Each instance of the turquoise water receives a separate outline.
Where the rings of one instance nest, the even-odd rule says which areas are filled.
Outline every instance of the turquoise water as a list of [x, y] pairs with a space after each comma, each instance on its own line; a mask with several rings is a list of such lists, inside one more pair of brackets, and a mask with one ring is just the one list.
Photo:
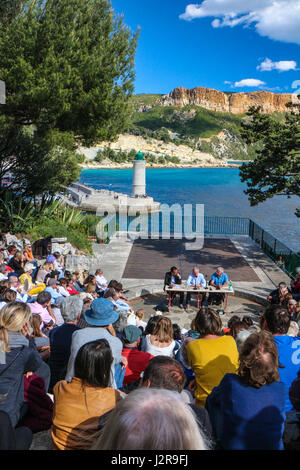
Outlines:
[[[243, 190], [247, 188], [246, 184], [240, 182], [239, 168], [205, 168], [165, 169], [147, 169], [146, 175], [147, 181], [147, 193], [156, 201], [169, 204], [179, 203], [184, 204], [205, 204], [205, 215], [248, 217], [252, 219], [292, 249], [300, 251], [300, 220], [294, 215], [296, 208], [300, 206], [300, 199], [296, 197], [289, 198], [281, 197], [276, 197], [255, 207], [251, 207]], [[107, 169], [99, 170], [83, 170], [80, 177], [80, 181], [97, 189], [108, 189], [125, 193], [131, 195], [132, 169], [115, 170]]]

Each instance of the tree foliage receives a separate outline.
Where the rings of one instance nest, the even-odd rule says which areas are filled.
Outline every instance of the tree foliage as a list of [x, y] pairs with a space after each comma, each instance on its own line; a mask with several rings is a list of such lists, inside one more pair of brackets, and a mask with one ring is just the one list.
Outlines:
[[130, 114], [129, 99], [134, 89], [134, 60], [138, 34], [134, 34], [123, 24], [123, 18], [115, 15], [108, 0], [3, 0], [0, 7], [0, 79], [6, 83], [6, 105], [0, 105], [0, 179], [8, 173], [12, 174], [19, 193], [27, 197], [32, 197], [46, 192], [51, 194], [61, 189], [78, 177], [80, 159], [75, 151], [78, 144], [91, 145], [96, 142], [113, 139], [126, 127]]
[[[254, 206], [268, 199], [278, 195], [290, 197], [294, 195], [300, 196], [300, 123], [299, 106], [290, 104], [291, 113], [287, 113], [282, 121], [275, 120], [271, 115], [261, 114], [259, 108], [252, 107], [247, 114], [247, 118], [242, 124], [242, 136], [248, 144], [257, 144], [256, 149], [256, 156], [254, 160], [248, 164], [242, 165], [240, 173], [242, 181], [247, 183], [248, 188], [244, 193], [248, 195], [251, 206]], [[299, 210], [295, 213], [299, 216]]]

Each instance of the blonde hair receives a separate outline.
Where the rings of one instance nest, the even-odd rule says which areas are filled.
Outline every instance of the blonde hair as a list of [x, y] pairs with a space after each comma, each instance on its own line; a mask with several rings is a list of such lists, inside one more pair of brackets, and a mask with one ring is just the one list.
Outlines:
[[26, 304], [21, 302], [12, 302], [7, 305], [1, 309], [0, 314], [0, 341], [4, 342], [5, 353], [10, 351], [8, 344], [8, 331], [13, 332], [20, 332], [24, 325], [29, 322], [32, 314], [30, 307]]
[[50, 272], [53, 268], [53, 263], [48, 262], [46, 261], [42, 266], [41, 268], [47, 271], [48, 272]]
[[183, 402], [178, 393], [169, 390], [150, 388], [141, 388], [132, 392], [124, 399], [120, 401], [112, 413], [100, 436], [93, 445], [92, 450], [207, 450], [208, 447], [205, 442], [205, 438], [200, 431], [193, 412], [188, 405]]
[[86, 289], [85, 288], [85, 293], [94, 293], [96, 290], [96, 286], [94, 284], [90, 283], [88, 283]]
[[152, 335], [156, 337], [159, 342], [162, 343], [168, 342], [173, 340], [173, 333], [172, 324], [170, 319], [164, 316], [161, 316], [156, 323], [154, 327]]
[[16, 251], [15, 256], [14, 254], [14, 259], [18, 261], [22, 259], [21, 258], [23, 253], [22, 251]]
[[140, 320], [144, 320], [143, 319], [145, 315], [145, 311], [142, 309], [138, 309], [135, 314], [136, 314], [136, 315]]

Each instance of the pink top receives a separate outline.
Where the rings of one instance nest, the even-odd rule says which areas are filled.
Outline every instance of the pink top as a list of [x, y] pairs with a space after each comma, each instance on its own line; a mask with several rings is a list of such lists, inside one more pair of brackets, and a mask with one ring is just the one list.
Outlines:
[[33, 314], [39, 314], [42, 320], [41, 329], [43, 328], [45, 322], [47, 325], [50, 321], [54, 321], [53, 319], [46, 308], [44, 308], [37, 302], [33, 302], [35, 303], [28, 303], [27, 305], [30, 307]]

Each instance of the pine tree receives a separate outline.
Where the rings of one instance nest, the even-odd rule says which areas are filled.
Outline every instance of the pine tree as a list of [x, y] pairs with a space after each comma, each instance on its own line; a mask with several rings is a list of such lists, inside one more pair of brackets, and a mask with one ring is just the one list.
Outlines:
[[[127, 125], [130, 115], [129, 99], [134, 89], [134, 61], [138, 35], [133, 33], [124, 25], [123, 18], [115, 15], [108, 0], [12, 0], [3, 2], [1, 6], [3, 13], [0, 23], [0, 79], [6, 83], [6, 105], [0, 105], [0, 130], [3, 139], [0, 148], [0, 179], [8, 170], [20, 180], [24, 169], [24, 178], [30, 177], [30, 181], [22, 181], [20, 187], [27, 195], [29, 187], [36, 188], [37, 194], [48, 190], [52, 192], [69, 182], [78, 172], [76, 145], [80, 143], [87, 145], [106, 140], [113, 140]], [[44, 181], [36, 181], [37, 174], [27, 174], [24, 167], [25, 161], [28, 168], [35, 168], [45, 175]], [[56, 176], [50, 185], [50, 179], [47, 155], [57, 162], [50, 169]], [[21, 148], [25, 138], [29, 154], [25, 155]], [[66, 153], [70, 169], [66, 178], [65, 166]], [[37, 169], [36, 158], [39, 153], [44, 156]]]
[[[247, 183], [248, 188], [244, 193], [248, 195], [251, 206], [254, 206], [266, 200], [275, 196], [285, 196], [290, 197], [294, 195], [300, 196], [300, 117], [298, 105], [288, 104], [291, 112], [286, 114], [282, 120], [275, 119], [272, 115], [260, 114], [260, 108], [251, 107], [247, 115], [248, 117], [242, 125], [242, 135], [245, 141], [249, 144], [256, 143], [258, 147], [256, 150], [256, 158], [247, 164], [242, 165], [240, 173], [242, 181]], [[300, 216], [300, 212], [298, 208], [295, 215]]]

